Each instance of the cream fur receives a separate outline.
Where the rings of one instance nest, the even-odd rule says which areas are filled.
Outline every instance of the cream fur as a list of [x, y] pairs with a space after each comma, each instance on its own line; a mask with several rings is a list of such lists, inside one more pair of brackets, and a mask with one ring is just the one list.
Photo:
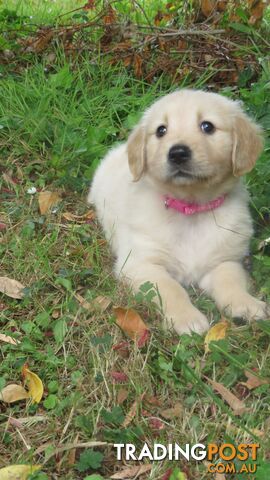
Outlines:
[[[111, 150], [101, 163], [94, 177], [88, 200], [95, 205], [98, 217], [116, 256], [115, 273], [129, 281], [136, 291], [145, 281], [150, 281], [158, 288], [166, 324], [173, 327], [179, 334], [192, 331], [201, 333], [210, 327], [207, 318], [193, 306], [184, 287], [192, 283], [196, 284], [212, 297], [221, 311], [225, 310], [230, 316], [242, 316], [249, 320], [265, 318], [267, 314], [266, 304], [252, 297], [247, 291], [247, 276], [241, 264], [242, 258], [248, 252], [249, 241], [253, 231], [248, 205], [248, 195], [239, 177], [252, 168], [262, 148], [262, 143], [259, 129], [242, 111], [239, 104], [216, 94], [190, 90], [181, 90], [161, 98], [145, 113], [139, 124], [130, 135], [128, 142]], [[189, 201], [206, 202], [224, 193], [227, 195], [223, 205], [212, 211], [185, 216], [174, 210], [165, 208], [162, 196], [168, 194]], [[179, 143], [188, 145], [192, 151], [192, 160], [188, 166], [189, 172], [196, 177], [172, 176], [168, 166], [168, 152], [171, 146]], [[201, 131], [200, 122], [208, 120], [216, 126], [214, 134], [208, 135]], [[157, 139], [156, 130], [159, 125], [166, 125], [168, 131], [164, 137]]]

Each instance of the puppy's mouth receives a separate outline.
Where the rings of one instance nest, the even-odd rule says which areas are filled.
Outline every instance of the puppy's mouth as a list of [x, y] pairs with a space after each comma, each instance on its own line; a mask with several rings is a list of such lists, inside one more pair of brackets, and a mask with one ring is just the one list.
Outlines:
[[177, 168], [179, 169], [175, 169], [169, 173], [170, 180], [171, 179], [182, 179], [180, 178], [186, 179], [192, 181], [208, 181], [210, 177], [202, 174], [200, 173], [195, 173], [191, 171], [189, 171], [183, 168]]

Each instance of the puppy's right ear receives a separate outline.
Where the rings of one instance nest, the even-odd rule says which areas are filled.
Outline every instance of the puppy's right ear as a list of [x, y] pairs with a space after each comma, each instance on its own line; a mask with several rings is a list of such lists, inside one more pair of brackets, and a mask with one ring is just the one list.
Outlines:
[[130, 170], [133, 176], [133, 181], [138, 181], [141, 177], [144, 172], [146, 165], [146, 155], [145, 140], [146, 134], [145, 136], [145, 131], [144, 126], [139, 124], [132, 132], [129, 137], [127, 144], [128, 159], [129, 165]]

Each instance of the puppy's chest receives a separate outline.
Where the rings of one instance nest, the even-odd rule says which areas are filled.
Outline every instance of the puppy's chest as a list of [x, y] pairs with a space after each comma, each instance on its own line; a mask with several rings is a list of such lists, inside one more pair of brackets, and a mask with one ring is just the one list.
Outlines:
[[174, 276], [182, 282], [187, 283], [196, 282], [208, 271], [223, 261], [238, 260], [244, 255], [248, 245], [249, 233], [248, 231], [243, 235], [234, 230], [235, 226], [230, 226], [226, 221], [224, 225], [219, 225], [215, 217], [210, 214], [202, 214], [195, 217], [179, 217], [177, 221], [169, 222], [166, 241], [169, 255], [169, 263], [168, 267]]

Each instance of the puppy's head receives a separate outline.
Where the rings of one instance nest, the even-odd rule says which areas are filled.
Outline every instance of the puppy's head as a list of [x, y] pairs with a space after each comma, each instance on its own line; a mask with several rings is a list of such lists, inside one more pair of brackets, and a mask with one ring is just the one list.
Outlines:
[[217, 94], [191, 90], [181, 90], [168, 95], [157, 101], [144, 115], [141, 121], [131, 134], [127, 144], [129, 166], [135, 182], [145, 173], [160, 182], [177, 186], [205, 184], [209, 185], [218, 184], [230, 177], [239, 177], [252, 169], [263, 147], [260, 129], [241, 109], [239, 104]]

